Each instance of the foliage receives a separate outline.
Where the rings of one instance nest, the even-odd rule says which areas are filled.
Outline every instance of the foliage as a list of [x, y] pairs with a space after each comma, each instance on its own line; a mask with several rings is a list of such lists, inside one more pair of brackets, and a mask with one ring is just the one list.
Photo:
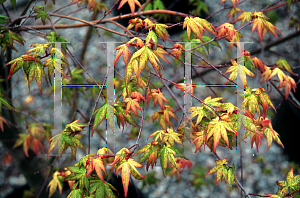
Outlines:
[[[225, 7], [227, 0], [221, 0], [218, 4], [224, 6], [220, 11], [230, 9], [227, 15], [230, 21], [224, 21], [218, 25], [209, 20], [212, 15], [205, 19], [198, 16], [201, 11], [209, 13], [204, 1], [188, 1], [197, 7], [192, 13], [196, 16], [180, 13], [185, 18], [174, 25], [159, 23], [153, 18], [139, 16], [147, 13], [159, 18], [179, 14], [166, 9], [164, 2], [160, 0], [142, 2], [138, 0], [119, 0], [110, 10], [103, 1], [89, 0], [72, 0], [70, 6], [76, 3], [78, 7], [84, 4], [88, 10], [95, 13], [105, 11], [103, 17], [99, 20], [89, 22], [78, 18], [48, 12], [47, 7], [35, 5], [19, 27], [15, 27], [9, 15], [0, 15], [0, 23], [7, 25], [0, 27], [1, 58], [10, 49], [16, 50], [16, 43], [24, 45], [25, 41], [19, 33], [26, 20], [31, 16], [42, 21], [41, 29], [48, 27], [54, 30], [44, 36], [48, 43], [33, 43], [25, 54], [7, 62], [5, 66], [9, 68], [9, 74], [1, 82], [9, 80], [22, 68], [26, 76], [29, 90], [32, 80], [35, 79], [41, 95], [45, 89], [42, 85], [43, 81], [52, 84], [51, 80], [55, 69], [61, 74], [63, 85], [76, 84], [82, 85], [86, 82], [96, 81], [88, 73], [90, 80], [83, 75], [86, 70], [67, 47], [68, 41], [59, 34], [51, 18], [55, 16], [83, 22], [83, 26], [89, 25], [97, 30], [100, 38], [98, 28], [127, 37], [128, 41], [116, 47], [113, 66], [124, 62], [124, 74], [119, 74], [122, 80], [115, 78], [115, 97], [112, 105], [107, 97], [107, 91], [102, 87], [107, 87], [106, 76], [100, 90], [91, 89], [91, 97], [98, 95], [90, 120], [80, 113], [87, 123], [81, 123], [79, 119], [75, 120], [75, 115], [65, 126], [64, 130], [55, 135], [51, 134], [52, 125], [40, 122], [31, 123], [26, 120], [25, 127], [13, 147], [23, 146], [23, 150], [26, 157], [30, 148], [37, 155], [46, 148], [44, 141], [49, 141], [48, 156], [54, 151], [58, 150], [57, 160], [62, 158], [62, 154], [70, 147], [75, 162], [78, 147], [87, 153], [74, 165], [48, 173], [53, 176], [48, 185], [50, 198], [57, 189], [62, 193], [64, 181], [68, 181], [71, 191], [68, 197], [116, 197], [117, 190], [107, 179], [112, 171], [121, 175], [125, 198], [128, 194], [129, 184], [132, 177], [142, 181], [142, 188], [160, 182], [148, 168], [154, 168], [159, 160], [164, 178], [169, 174], [166, 169], [171, 168], [171, 177], [176, 173], [178, 181], [183, 170], [192, 169], [193, 186], [209, 185], [201, 177], [216, 173], [216, 186], [225, 179], [231, 191], [234, 183], [247, 195], [244, 188], [238, 181], [235, 165], [225, 158], [221, 159], [217, 154], [219, 147], [227, 147], [232, 150], [237, 138], [243, 141], [250, 136], [251, 148], [255, 145], [258, 153], [263, 140], [267, 142], [267, 152], [274, 141], [284, 148], [279, 135], [273, 128], [268, 115], [270, 107], [276, 112], [268, 91], [261, 87], [257, 88], [250, 87], [247, 79], [258, 76], [262, 84], [270, 83], [281, 93], [280, 89], [284, 87], [284, 96], [287, 101], [292, 90], [296, 91], [297, 84], [290, 75], [296, 75], [288, 60], [280, 58], [272, 65], [268, 65], [247, 51], [242, 52], [242, 56], [231, 59], [229, 64], [220, 65], [229, 68], [223, 73], [204, 58], [210, 54], [209, 45], [223, 51], [219, 42], [230, 41], [230, 54], [234, 45], [241, 51], [240, 41], [243, 37], [242, 30], [247, 26], [252, 25], [251, 34], [256, 31], [261, 42], [269, 31], [278, 39], [277, 32], [282, 33], [268, 20], [263, 11], [245, 12], [238, 8], [242, 2], [238, 0], [231, 0], [232, 6]], [[221, 75], [217, 77], [227, 78], [224, 84], [236, 85], [245, 90], [237, 94], [244, 98], [242, 106], [236, 106], [229, 102], [224, 102], [224, 97], [212, 96], [197, 98], [198, 92], [195, 84], [180, 81], [176, 83], [169, 79], [165, 79], [163, 70], [173, 65], [169, 58], [181, 62], [188, 56], [186, 46], [172, 41], [168, 31], [171, 26], [181, 26], [186, 30], [182, 42], [192, 42], [190, 54]], [[99, 129], [104, 119], [110, 128], [114, 129], [114, 116], [116, 116], [118, 126], [124, 131], [137, 131], [136, 143], [128, 148], [123, 148], [114, 153], [106, 147], [100, 148], [95, 155], [90, 153], [90, 138], [96, 130], [107, 144]], [[210, 150], [218, 159], [215, 166], [204, 175], [182, 152], [186, 144], [195, 144], [195, 153], [200, 152], [202, 147], [208, 146]], [[293, 168], [288, 172], [286, 181], [277, 181], [279, 188], [276, 194], [265, 194], [270, 197], [300, 197], [300, 175], [294, 176]], [[115, 6], [119, 9], [126, 4], [130, 5], [131, 18], [126, 28], [118, 24], [115, 18], [105, 19]], [[147, 116], [148, 122], [158, 122], [159, 128], [150, 135], [153, 140], [140, 148], [139, 142]], [[174, 85], [181, 96], [194, 98], [199, 102], [188, 108], [182, 105], [165, 81]], [[76, 96], [78, 92], [74, 89], [64, 89], [62, 99], [66, 98], [70, 105], [74, 104], [74, 111], [79, 112]], [[0, 88], [0, 106], [16, 112], [18, 108], [13, 107], [5, 98], [5, 92]], [[123, 28], [124, 34], [98, 24], [111, 22]], [[8, 120], [0, 115], [0, 128], [5, 134], [3, 122], [9, 127]], [[69, 61], [70, 57], [79, 66], [71, 70]], [[147, 160], [146, 175], [139, 172]], [[61, 61], [62, 69], [56, 68], [58, 56]], [[154, 110], [152, 115], [145, 115], [146, 108]], [[82, 140], [84, 136], [88, 137], [89, 142], [87, 147]], [[61, 42], [62, 49], [56, 48], [54, 42]], [[288, 9], [297, 1], [287, 1]], [[136, 5], [145, 13], [136, 13]], [[243, 126], [246, 130], [245, 134], [238, 134]], [[241, 21], [240, 29], [235, 28], [237, 21]], [[78, 89], [88, 98], [88, 96], [82, 87]], [[152, 77], [158, 78], [163, 84], [155, 82]], [[238, 84], [234, 81], [239, 78], [244, 84]], [[96, 108], [101, 98], [105, 101]], [[11, 0], [11, 4], [15, 7], [17, 1]], [[0, 4], [4, 5], [5, 0], [0, 0]], [[120, 16], [127, 19], [129, 14]], [[45, 67], [48, 71], [48, 77], [46, 77]], [[141, 37], [139, 30], [144, 32]], [[135, 159], [138, 155], [140, 160]], [[168, 98], [168, 93], [172, 98]]]

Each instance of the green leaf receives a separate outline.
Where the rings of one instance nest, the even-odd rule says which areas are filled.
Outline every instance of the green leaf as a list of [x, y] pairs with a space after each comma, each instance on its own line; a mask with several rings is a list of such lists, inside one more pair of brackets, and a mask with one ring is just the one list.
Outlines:
[[159, 153], [161, 165], [163, 172], [163, 173], [166, 178], [166, 171], [168, 159], [170, 161], [173, 166], [177, 168], [176, 164], [175, 155], [179, 157], [183, 157], [186, 158], [175, 148], [170, 146], [170, 145], [166, 145], [161, 148]]
[[66, 125], [65, 130], [66, 131], [70, 132], [83, 131], [82, 127], [83, 128], [85, 127], [88, 126], [88, 124], [78, 123], [79, 120], [82, 120], [80, 119], [77, 120], [71, 123]]
[[70, 146], [74, 158], [76, 161], [76, 152], [77, 146], [85, 151], [85, 149], [81, 142], [79, 141], [84, 135], [77, 134], [74, 136], [69, 132], [67, 132], [63, 131], [63, 132], [58, 134], [50, 139], [50, 144], [48, 152], [49, 155], [54, 149], [56, 145], [58, 148], [58, 159], [59, 159], [63, 152]]
[[281, 58], [277, 60], [275, 64], [280, 68], [282, 68], [291, 73], [294, 74], [294, 71], [293, 73], [292, 68], [289, 64], [285, 59], [281, 59]]
[[[224, 178], [227, 179], [228, 175], [228, 169], [230, 168], [225, 165], [228, 164], [227, 159], [226, 157], [225, 159], [221, 160], [215, 160], [215, 162], [217, 165], [206, 174], [205, 177], [210, 174], [212, 174], [216, 172], [217, 172], [216, 179], [216, 186], [217, 186], [220, 180]], [[233, 175], [229, 176], [232, 177], [232, 176]]]
[[14, 8], [15, 9], [16, 4], [16, 0], [10, 0], [10, 1]]
[[[63, 42], [65, 43], [61, 43], [62, 49], [63, 47], [64, 52], [66, 52], [66, 44], [69, 43], [68, 41], [59, 35], [56, 35], [56, 33], [52, 31], [49, 35], [46, 36], [47, 39], [49, 39], [48, 42]], [[54, 44], [53, 45], [54, 47]]]
[[6, 20], [8, 17], [9, 19], [9, 17], [2, 15], [0, 15], [0, 24], [7, 23], [10, 21]]
[[255, 70], [255, 68], [253, 64], [250, 60], [245, 60], [244, 63], [247, 68], [254, 73], [257, 74]]
[[34, 11], [38, 13], [37, 14], [35, 18], [35, 20], [39, 18], [41, 18], [42, 23], [45, 25], [45, 18], [48, 18], [50, 21], [49, 15], [44, 11], [44, 7], [39, 5], [36, 5]]
[[300, 190], [300, 186], [298, 186], [300, 182], [300, 175], [294, 176], [293, 170], [294, 166], [293, 166], [288, 173], [286, 179], [286, 181], [281, 181], [277, 180], [277, 182], [278, 186], [282, 187], [281, 190], [281, 191], [285, 196], [288, 192], [292, 193], [296, 192]]
[[83, 190], [81, 189], [74, 189], [76, 190], [72, 190], [70, 194], [69, 194], [67, 198], [82, 198], [83, 192]]
[[105, 181], [105, 183], [104, 183], [98, 178], [94, 178], [90, 180], [90, 184], [89, 193], [92, 194], [96, 194], [94, 195], [98, 198], [116, 198], [112, 190], [117, 191], [112, 185]]
[[153, 30], [150, 30], [146, 38], [146, 45], [148, 43], [152, 40], [155, 44], [156, 48], [157, 46], [158, 39], [157, 36]]
[[[89, 180], [86, 176], [86, 174], [87, 170], [83, 167], [78, 167], [70, 166], [66, 168], [72, 173], [64, 179], [67, 181], [78, 181], [79, 183], [79, 189], [83, 190], [85, 188], [87, 190], [89, 190]], [[74, 191], [73, 189], [72, 191]]]

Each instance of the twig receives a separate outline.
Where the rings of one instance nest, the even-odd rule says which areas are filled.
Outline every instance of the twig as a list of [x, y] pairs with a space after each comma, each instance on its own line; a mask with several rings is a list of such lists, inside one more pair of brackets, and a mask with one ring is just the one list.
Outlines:
[[[143, 127], [144, 113], [145, 105], [145, 101], [143, 103], [142, 113], [141, 124], [138, 136], [136, 141], [136, 145], [137, 145], [140, 138], [141, 132]], [[149, 72], [148, 79], [144, 95], [145, 100], [146, 99], [147, 92], [150, 79], [150, 74]]]
[[11, 19], [9, 13], [8, 13], [6, 8], [5, 7], [3, 3], [2, 4], [1, 3], [2, 7], [6, 14], [9, 19], [10, 24], [11, 23]]
[[48, 180], [51, 174], [53, 169], [53, 165], [52, 164], [49, 172], [49, 173], [46, 178], [41, 189], [40, 190], [39, 195], [38, 193], [37, 198], [40, 198], [41, 195], [43, 190], [44, 190], [45, 187], [47, 182], [48, 182]]
[[[245, 197], [252, 198], [250, 196], [245, 190], [238, 180], [236, 180], [238, 184], [238, 185], [242, 190], [245, 194]], [[220, 160], [222, 160], [216, 152], [214, 152], [214, 155]]]

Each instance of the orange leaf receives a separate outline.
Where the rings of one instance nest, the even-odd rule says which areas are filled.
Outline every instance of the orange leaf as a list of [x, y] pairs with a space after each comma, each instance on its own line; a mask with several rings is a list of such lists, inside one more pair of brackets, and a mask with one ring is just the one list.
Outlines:
[[117, 61], [123, 53], [123, 59], [126, 66], [128, 65], [129, 59], [129, 54], [131, 54], [131, 52], [129, 50], [127, 45], [125, 44], [118, 46], [115, 51], [118, 51], [114, 60], [114, 65], [115, 65]]
[[254, 18], [252, 30], [251, 35], [254, 30], [257, 29], [256, 32], [257, 30], [260, 40], [261, 41], [265, 35], [267, 31], [271, 32], [277, 39], [278, 37], [276, 31], [276, 30], [282, 35], [280, 31], [273, 25], [269, 22], [267, 21], [267, 17], [261, 12], [257, 12], [255, 11], [252, 16]]
[[126, 116], [129, 110], [131, 110], [136, 114], [134, 115], [138, 116], [137, 111], [137, 109], [135, 108], [137, 108], [142, 112], [141, 108], [138, 102], [138, 99], [134, 99], [130, 97], [128, 98], [127, 98], [123, 101], [127, 103], [126, 112]]
[[146, 176], [143, 176], [139, 173], [135, 167], [142, 167], [142, 165], [137, 162], [133, 161], [135, 160], [130, 158], [126, 161], [127, 160], [123, 160], [123, 163], [119, 165], [117, 169], [116, 170], [116, 176], [121, 170], [123, 189], [124, 187], [124, 197], [127, 197], [128, 187], [131, 173], [136, 179], [142, 179]]
[[137, 4], [143, 11], [143, 8], [138, 0], [122, 0], [120, 3], [120, 4], [118, 8], [119, 10], [127, 1], [129, 5], [133, 16], [134, 16], [135, 8], [135, 4]]
[[167, 99], [162, 95], [164, 94], [160, 91], [159, 87], [156, 91], [156, 89], [153, 89], [151, 90], [152, 96], [154, 99], [154, 107], [156, 107], [157, 102], [163, 111], [163, 101], [167, 102], [168, 103], [169, 103]]

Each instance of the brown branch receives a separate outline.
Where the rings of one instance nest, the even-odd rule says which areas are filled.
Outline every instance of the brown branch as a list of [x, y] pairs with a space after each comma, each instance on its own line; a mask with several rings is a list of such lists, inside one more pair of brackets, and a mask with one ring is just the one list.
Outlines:
[[[286, 41], [292, 38], [296, 37], [300, 35], [300, 31], [297, 31], [293, 33], [288, 35], [288, 36], [280, 38], [270, 43], [265, 46], [264, 45], [264, 50], [266, 50], [272, 47], [273, 46], [277, 45]], [[251, 54], [256, 54], [261, 52], [262, 48], [258, 48], [256, 49], [251, 51], [250, 54], [253, 55]]]
[[[132, 17], [132, 13], [119, 16], [108, 18], [101, 21], [101, 24], [113, 21], [142, 15], [151, 14], [166, 14], [175, 15], [183, 17], [186, 17], [190, 15], [183, 13], [174, 11], [164, 10], [150, 10], [146, 11], [143, 11], [134, 13]], [[71, 25], [65, 24], [55, 25], [55, 28], [58, 29], [65, 28], [63, 29], [70, 28], [74, 28], [83, 27], [89, 25], [93, 25], [99, 23], [100, 20], [90, 21], [85, 21], [85, 20], [72, 17], [68, 16], [51, 13], [50, 16], [54, 16], [75, 20], [82, 22], [83, 23], [73, 24], [69, 24]], [[38, 25], [34, 26], [30, 26], [20, 27], [20, 30], [25, 30], [26, 28], [24, 27], [29, 27], [35, 29], [49, 29], [52, 27], [49, 25]], [[98, 27], [112, 32], [117, 34], [118, 32], [99, 26], [95, 25]], [[19, 20], [23, 18], [26, 18], [26, 16], [22, 16], [14, 21]], [[29, 17], [34, 17], [38, 14], [34, 14]], [[124, 36], [126, 35], [118, 33], [121, 35]]]

